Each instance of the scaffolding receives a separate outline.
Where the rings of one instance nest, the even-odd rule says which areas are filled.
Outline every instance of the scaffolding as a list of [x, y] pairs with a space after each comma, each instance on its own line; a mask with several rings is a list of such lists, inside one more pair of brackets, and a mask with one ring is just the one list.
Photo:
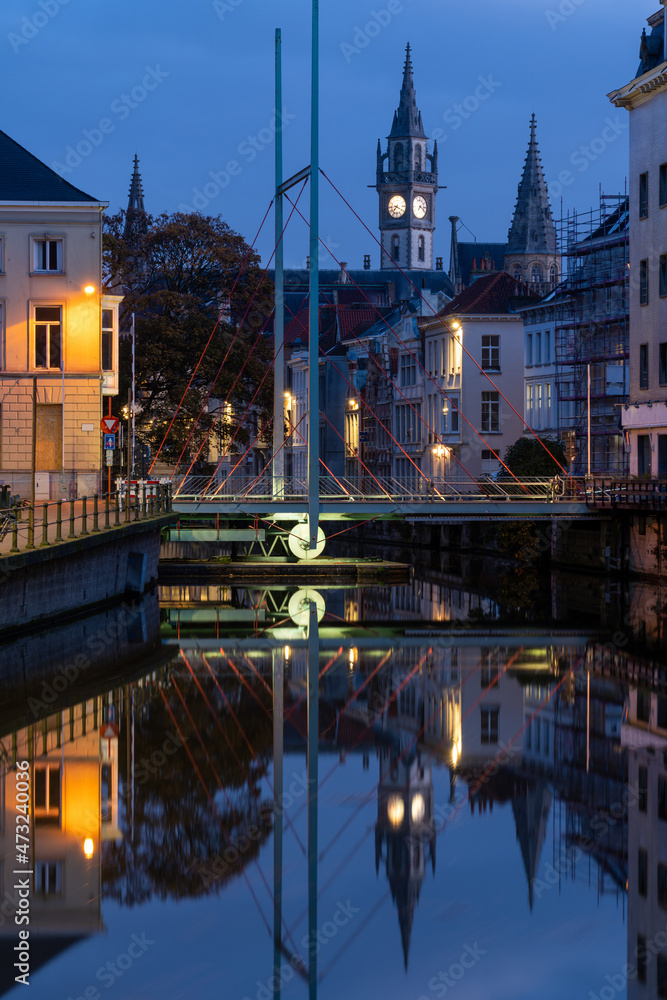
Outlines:
[[588, 467], [588, 397], [590, 377], [590, 445], [592, 474], [628, 476], [628, 460], [621, 427], [621, 407], [627, 401], [629, 384], [629, 216], [627, 195], [601, 195], [599, 207], [584, 213], [570, 212], [556, 223], [563, 270], [561, 283], [555, 292], [555, 345], [558, 418], [561, 432], [575, 432], [576, 448], [573, 469], [575, 474], [586, 474]]

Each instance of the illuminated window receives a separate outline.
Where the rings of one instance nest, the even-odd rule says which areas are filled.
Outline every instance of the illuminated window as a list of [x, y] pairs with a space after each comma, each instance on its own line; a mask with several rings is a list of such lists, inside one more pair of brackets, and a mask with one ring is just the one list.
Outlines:
[[114, 370], [113, 358], [114, 336], [114, 311], [111, 309], [102, 309], [102, 371], [106, 372]]
[[61, 787], [60, 778], [60, 766], [53, 764], [36, 764], [34, 775], [34, 812], [36, 822], [58, 822], [60, 818]]
[[58, 306], [34, 306], [34, 367], [45, 369], [60, 369], [62, 365], [62, 308]]

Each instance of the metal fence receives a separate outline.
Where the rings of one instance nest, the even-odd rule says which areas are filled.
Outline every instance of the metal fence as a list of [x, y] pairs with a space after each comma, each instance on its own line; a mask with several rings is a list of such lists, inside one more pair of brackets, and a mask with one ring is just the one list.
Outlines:
[[[73, 500], [60, 500], [34, 504], [15, 497], [9, 506], [0, 510], [0, 547], [5, 555], [47, 546], [124, 526], [129, 523], [151, 519], [170, 513], [172, 509], [172, 492], [170, 484], [159, 484], [154, 490], [141, 485], [132, 492], [117, 490], [111, 493], [84, 497]], [[7, 548], [9, 538], [12, 546]]]

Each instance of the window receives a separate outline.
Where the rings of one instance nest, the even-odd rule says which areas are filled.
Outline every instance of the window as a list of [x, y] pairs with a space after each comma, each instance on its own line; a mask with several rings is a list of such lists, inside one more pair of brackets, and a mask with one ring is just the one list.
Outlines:
[[34, 779], [34, 812], [36, 822], [58, 822], [60, 818], [60, 766], [52, 764], [39, 764], [35, 766]]
[[481, 744], [494, 744], [498, 743], [499, 733], [499, 708], [481, 708]]
[[402, 143], [397, 143], [394, 149], [394, 171], [399, 172], [403, 171], [403, 147]]
[[533, 383], [529, 383], [526, 387], [526, 420], [530, 426], [532, 425], [534, 409], [534, 387]]
[[638, 794], [639, 798], [638, 805], [639, 810], [643, 812], [647, 811], [648, 780], [646, 767], [640, 766], [638, 770]]
[[415, 172], [420, 173], [422, 170], [422, 152], [421, 145], [417, 144], [415, 148], [414, 159], [414, 166]]
[[500, 411], [499, 394], [496, 392], [483, 392], [481, 404], [482, 410], [481, 416], [482, 432], [487, 432], [496, 433], [500, 432]]
[[648, 217], [648, 173], [644, 172], [639, 175], [639, 218], [643, 219]]
[[535, 335], [534, 349], [534, 363], [537, 365], [541, 364], [541, 333], [537, 332]]
[[418, 241], [418, 259], [420, 262], [425, 260], [425, 240], [424, 236], [419, 236]]
[[482, 335], [482, 370], [500, 371], [500, 335]]
[[543, 383], [537, 383], [536, 386], [535, 413], [537, 429], [541, 429], [543, 425]]
[[637, 977], [639, 982], [646, 982], [646, 970], [647, 960], [646, 939], [644, 935], [638, 933], [637, 938], [636, 959], [637, 957]]
[[659, 383], [661, 386], [667, 384], [667, 342], [659, 343]]
[[648, 870], [648, 861], [646, 849], [638, 848], [638, 873], [637, 878], [638, 894], [646, 898], [647, 894]]
[[648, 344], [647, 343], [639, 345], [639, 389], [649, 389], [649, 361]]
[[667, 205], [667, 163], [663, 163], [660, 167], [659, 184], [659, 202], [661, 207]]
[[62, 239], [35, 239], [33, 242], [33, 271], [44, 273], [62, 273], [63, 269], [63, 243]]
[[113, 310], [109, 309], [102, 309], [102, 371], [112, 371], [114, 367], [113, 364]]
[[667, 910], [667, 866], [661, 863], [658, 863], [657, 879], [658, 883], [658, 901], [660, 906], [663, 910]]
[[663, 776], [659, 776], [658, 781], [658, 815], [660, 819], [667, 820], [667, 779]]
[[35, 893], [43, 895], [58, 895], [61, 893], [62, 867], [60, 862], [36, 862], [35, 867]]
[[459, 432], [459, 396], [451, 395], [448, 399], [445, 398], [443, 406], [442, 429], [442, 434], [455, 434]]
[[649, 300], [648, 291], [648, 259], [640, 260], [640, 305], [647, 305]]
[[533, 363], [533, 358], [532, 343], [533, 341], [532, 334], [527, 334], [526, 339], [526, 365], [530, 367]]
[[552, 285], [555, 284], [556, 280], [556, 269], [555, 265], [551, 265], [550, 268], [549, 275], [550, 273], [550, 282]]
[[667, 296], [667, 254], [663, 254], [660, 256], [659, 269], [659, 295], [662, 297]]
[[62, 311], [60, 306], [34, 306], [34, 313], [34, 364], [35, 368], [60, 369], [62, 358], [61, 346], [62, 340]]
[[550, 331], [544, 331], [543, 356], [543, 361], [546, 365], [551, 362], [551, 338]]
[[531, 268], [531, 283], [542, 283], [542, 268], [538, 265], [533, 265]]
[[36, 469], [43, 471], [60, 471], [63, 467], [62, 461], [63, 457], [63, 408], [61, 404], [36, 404], [36, 451], [35, 455]]
[[651, 696], [649, 692], [643, 689], [638, 689], [637, 694], [637, 720], [639, 721], [648, 723], [650, 715]]
[[658, 702], [657, 715], [657, 724], [659, 728], [667, 729], [667, 696], [662, 695], [658, 695], [657, 702]]
[[416, 361], [414, 357], [410, 355], [401, 355], [400, 360], [400, 364], [401, 386], [411, 386], [416, 384]]
[[398, 235], [392, 235], [392, 259], [398, 261], [400, 254], [400, 243]]
[[522, 269], [520, 265], [515, 265], [514, 270], [514, 279], [519, 283], [522, 279]]

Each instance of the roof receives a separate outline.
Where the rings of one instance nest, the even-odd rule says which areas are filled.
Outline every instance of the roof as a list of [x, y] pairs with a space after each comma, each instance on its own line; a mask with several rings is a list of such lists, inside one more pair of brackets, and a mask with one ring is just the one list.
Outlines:
[[664, 13], [661, 11], [647, 20], [652, 29], [648, 37], [644, 28], [642, 32], [639, 55], [640, 61], [636, 78], [653, 69], [665, 61], [664, 44]]
[[539, 297], [526, 292], [524, 286], [503, 270], [476, 279], [473, 284], [460, 293], [439, 313], [440, 318], [454, 314], [465, 315], [494, 315], [514, 312], [519, 302], [526, 305], [530, 301], [539, 302]]
[[536, 121], [534, 113], [531, 118], [529, 144], [521, 180], [519, 184], [517, 200], [513, 219], [508, 236], [507, 254], [557, 254], [556, 232], [551, 213], [550, 205], [536, 138]]
[[[446, 270], [432, 270], [410, 269], [402, 272], [397, 269], [375, 270], [346, 268], [348, 282], [340, 283], [340, 269], [319, 269], [320, 298], [331, 303], [331, 293], [335, 290], [339, 304], [366, 303], [369, 299], [376, 305], [391, 304], [413, 298], [423, 290], [433, 293], [441, 292], [450, 298], [454, 293], [454, 287]], [[309, 270], [284, 269], [285, 295], [299, 291], [307, 293], [309, 278]], [[272, 269], [267, 276], [273, 281], [276, 274]], [[483, 247], [487, 244], [476, 244]]]
[[471, 271], [478, 269], [483, 259], [488, 256], [492, 260], [495, 271], [502, 271], [504, 264], [504, 257], [507, 250], [507, 243], [457, 242], [459, 271], [463, 286], [470, 284]]
[[67, 203], [76, 202], [100, 204], [99, 200], [85, 193], [71, 184], [12, 139], [5, 132], [0, 131], [0, 201], [19, 202], [60, 202]]
[[395, 111], [391, 131], [388, 138], [405, 138], [409, 137], [426, 138], [423, 126], [421, 114], [416, 104], [416, 97], [413, 79], [413, 70], [411, 60], [410, 47], [409, 42], [406, 47], [406, 56], [404, 65], [403, 78], [398, 109]]

